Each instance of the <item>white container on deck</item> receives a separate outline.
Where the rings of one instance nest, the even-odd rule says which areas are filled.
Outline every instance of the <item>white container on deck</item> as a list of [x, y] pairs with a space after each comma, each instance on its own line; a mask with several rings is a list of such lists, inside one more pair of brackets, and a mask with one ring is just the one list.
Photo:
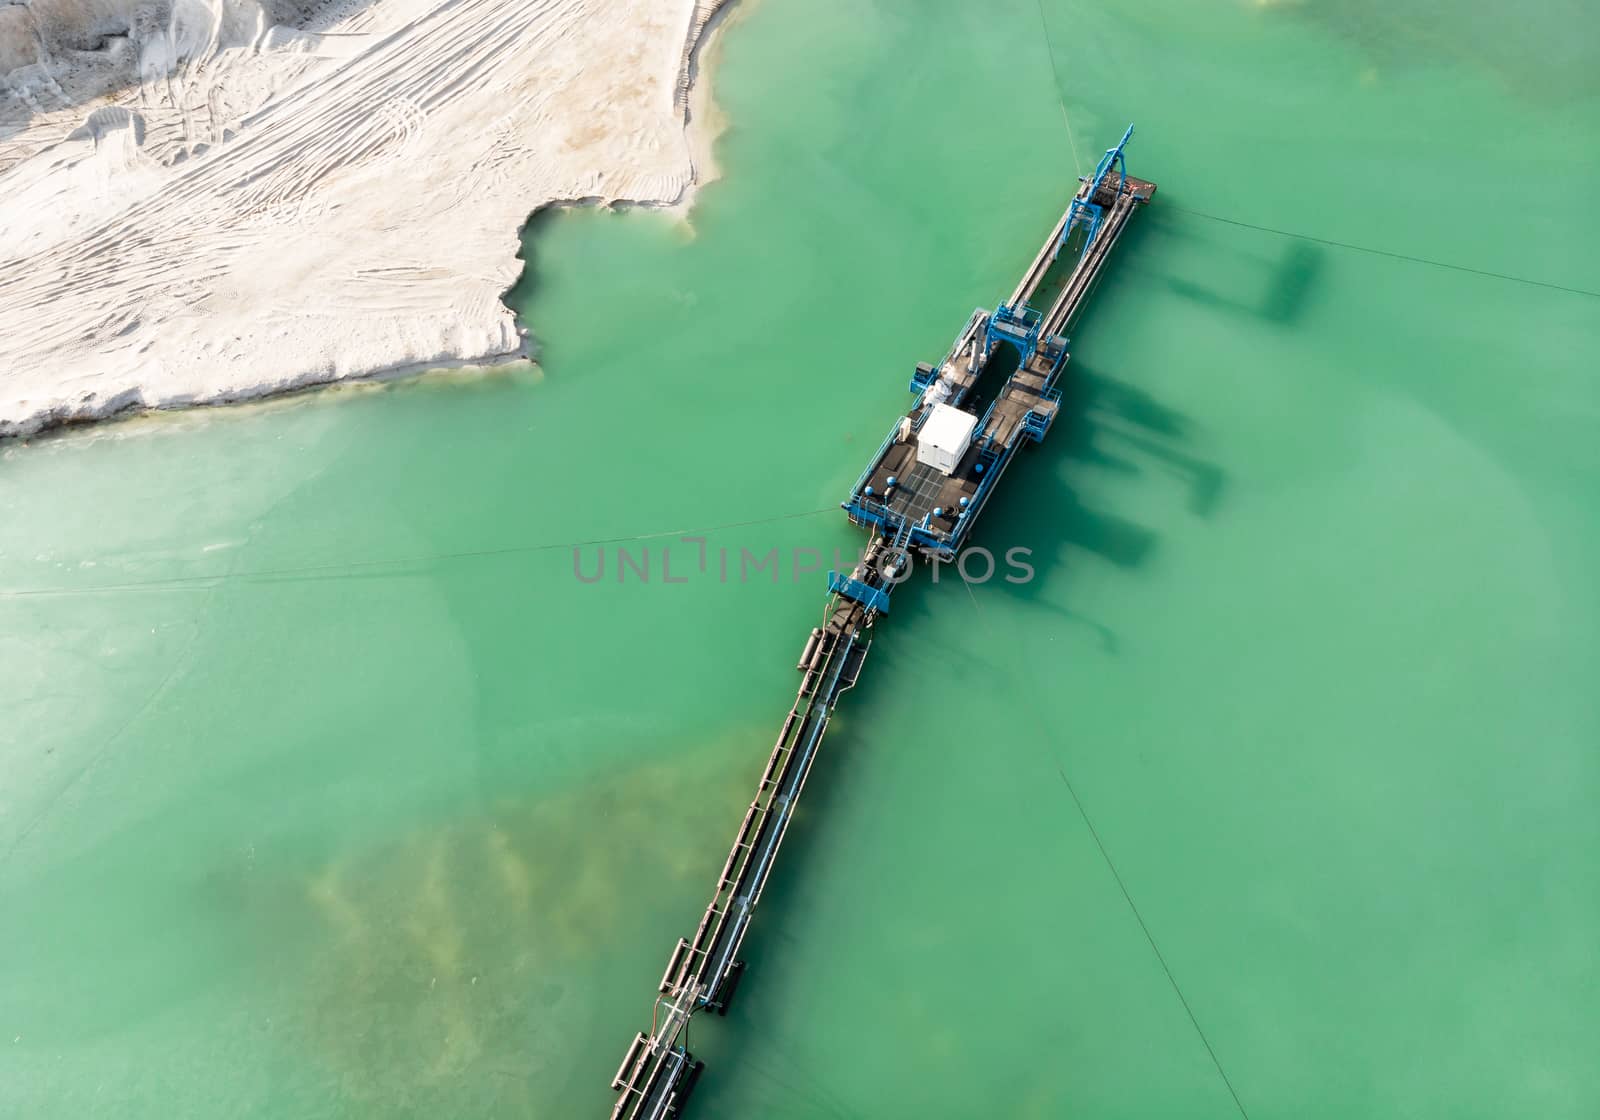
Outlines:
[[935, 405], [931, 414], [924, 422], [918, 434], [917, 460], [936, 469], [946, 475], [952, 474], [970, 444], [978, 418], [967, 412], [941, 403]]

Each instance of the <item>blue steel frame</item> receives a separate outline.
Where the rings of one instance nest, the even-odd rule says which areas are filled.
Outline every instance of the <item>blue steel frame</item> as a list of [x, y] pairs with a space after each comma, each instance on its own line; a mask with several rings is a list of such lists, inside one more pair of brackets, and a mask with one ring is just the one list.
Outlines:
[[889, 610], [889, 595], [887, 591], [873, 587], [840, 572], [829, 570], [828, 592], [839, 594], [860, 603], [864, 606], [881, 614], [887, 614]]
[[1117, 191], [1119, 195], [1127, 182], [1123, 150], [1133, 135], [1134, 129], [1130, 123], [1118, 145], [1106, 151], [1097, 165], [1094, 175], [1089, 181], [1089, 189], [1080, 197], [1075, 197], [1069, 207], [1068, 219], [1064, 224], [1060, 242], [1057, 247], [1057, 255], [1084, 213], [1089, 215], [1089, 230], [1080, 253], [1086, 251], [1097, 233], [1104, 213], [1103, 208], [1091, 201], [1114, 165], [1118, 171], [1119, 177]]
[[[897, 419], [853, 487], [849, 499], [841, 505], [853, 523], [876, 527], [899, 547], [927, 550], [946, 562], [954, 560], [974, 522], [1022, 440], [1041, 441], [1054, 421], [1031, 412], [1006, 445], [998, 446], [980, 435], [979, 462], [984, 464], [981, 478], [969, 504], [962, 510], [948, 534], [937, 534], [922, 524], [910, 525], [879, 500], [864, 493], [870, 475], [896, 437], [901, 421]], [[984, 327], [984, 348], [986, 355], [997, 341], [1008, 341], [1022, 351], [1019, 370], [1041, 350], [1051, 361], [1051, 369], [1044, 381], [1042, 397], [1056, 403], [1061, 398], [1057, 383], [1067, 357], [1067, 339], [1060, 337], [1040, 338], [1041, 313], [1030, 307], [1013, 308], [1001, 302]], [[1073, 198], [1054, 254], [1059, 255], [1076, 223], [1087, 213], [1090, 229], [1078, 256], [1086, 252], [1098, 231], [1104, 209], [1090, 201], [1114, 168], [1118, 173], [1118, 195], [1126, 186], [1124, 150], [1135, 132], [1131, 123], [1116, 146], [1105, 151], [1085, 192]], [[887, 613], [888, 591], [873, 588], [835, 572], [829, 572], [829, 589]], [[954, 360], [955, 352], [978, 316], [988, 314], [979, 309], [962, 329], [945, 360]], [[938, 373], [922, 381], [914, 376], [911, 386], [919, 404]], [[992, 401], [975, 430], [986, 431], [994, 405]]]
[[[1080, 258], [1094, 240], [1104, 215], [1104, 209], [1091, 201], [1114, 166], [1119, 174], [1117, 192], [1119, 195], [1127, 182], [1123, 150], [1133, 135], [1134, 128], [1130, 125], [1117, 145], [1104, 153], [1082, 197], [1074, 197], [1051, 258], [1052, 265], [1083, 218], [1087, 214], [1088, 232], [1079, 251]], [[990, 352], [997, 341], [1008, 341], [1016, 345], [1021, 353], [1021, 364], [1026, 364], [1032, 357], [1039, 343], [1039, 311], [1025, 305], [1016, 309], [1002, 302], [997, 307], [988, 325], [985, 336], [985, 352]]]
[[1006, 341], [1017, 347], [1020, 353], [1019, 366], [1026, 364], [1034, 354], [1039, 342], [1041, 313], [1031, 307], [1025, 305], [1018, 310], [1001, 302], [990, 318], [985, 331], [984, 353], [992, 353], [995, 342]]

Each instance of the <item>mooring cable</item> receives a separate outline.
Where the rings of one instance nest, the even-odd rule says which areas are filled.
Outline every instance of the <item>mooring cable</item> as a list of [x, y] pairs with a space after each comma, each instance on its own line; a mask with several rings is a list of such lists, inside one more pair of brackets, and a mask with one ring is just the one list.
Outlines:
[[1600, 298], [1600, 291], [1570, 286], [1542, 280], [1382, 249], [1364, 245], [1256, 224], [1166, 202], [1158, 209], [1180, 212], [1215, 222], [1272, 234], [1438, 268], [1538, 287], [1594, 298]]
[[[1315, 243], [1428, 266], [1594, 298], [1600, 298], [1600, 291], [1439, 260], [1271, 227], [1213, 214], [1165, 201], [1159, 209], [1185, 213], [1215, 222]], [[1045, 41], [1045, 46], [1076, 172], [1081, 177], [1084, 173], [1064, 96], [1064, 89], [1056, 63], [1049, 25], [1042, 0], [1035, 0]]]
[[1049, 26], [1042, 0], [1036, 0], [1047, 55], [1053, 78], [1053, 83], [1064, 121], [1074, 164], [1075, 173], [1081, 177], [1084, 173], [1084, 167], [1077, 148], [1068, 110], [1065, 102], [1062, 82], [1055, 60], [1053, 45]]
[[[1110, 853], [1075, 787], [1058, 758], [1047, 750], [1046, 755], [1069, 794], [1079, 815], [1095, 843], [1101, 857], [1147, 941], [1153, 953], [1226, 1088], [1240, 1116], [1249, 1120], [1249, 1114], [1195, 1013], [1113, 860]], [[988, 623], [969, 581], [963, 577], [962, 581], [982, 625], [989, 630]], [[1051, 732], [1032, 706], [1028, 706], [1034, 716], [1045, 740], [1051, 738]], [[1024, 661], [1025, 670], [1033, 667]], [[1004, 648], [1002, 643], [994, 648]]]
[[566, 542], [508, 546], [391, 558], [380, 558], [189, 576], [182, 576], [81, 587], [47, 587], [0, 589], [0, 599], [55, 596], [63, 597], [128, 591], [203, 588], [226, 582], [289, 580], [297, 578], [333, 578], [351, 573], [386, 567], [420, 566], [446, 561], [538, 553], [710, 533], [813, 517], [839, 511], [837, 504], [814, 509], [720, 524]]

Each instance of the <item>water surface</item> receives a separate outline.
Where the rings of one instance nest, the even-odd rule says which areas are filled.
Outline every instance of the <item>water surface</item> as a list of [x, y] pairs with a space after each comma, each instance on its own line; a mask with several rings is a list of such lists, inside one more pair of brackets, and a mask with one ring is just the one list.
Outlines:
[[[542, 341], [542, 371], [439, 377], [227, 411], [135, 421], [0, 451], [0, 1112], [37, 1118], [587, 1116], [611, 1107], [605, 1085], [648, 1006], [673, 938], [690, 932], [795, 685], [792, 661], [822, 605], [821, 576], [722, 582], [673, 544], [686, 584], [575, 580], [570, 543], [703, 527], [710, 551], [854, 547], [836, 504], [898, 410], [914, 362], [937, 357], [970, 310], [1007, 292], [1086, 164], [1136, 120], [1130, 168], [1160, 183], [1079, 330], [1066, 416], [1014, 473], [980, 533], [989, 547], [1033, 549], [1034, 583], [905, 587], [829, 739], [747, 949], [751, 969], [727, 1020], [697, 1019], [698, 1117], [1237, 1116], [1236, 1106], [1069, 794], [1069, 778], [1229, 1079], [1251, 1116], [1588, 1117], [1600, 1109], [1596, 980], [1600, 483], [1600, 303], [1600, 251], [1590, 178], [1600, 143], [1595, 17], [1577, 6], [1045, 2], [1071, 140], [1033, 3], [762, 0], [728, 29], [715, 87], [732, 125], [688, 227], [665, 214], [566, 212], [529, 230], [530, 275], [511, 297]], [[1541, 286], [1342, 248], [1341, 242], [1545, 282]]]

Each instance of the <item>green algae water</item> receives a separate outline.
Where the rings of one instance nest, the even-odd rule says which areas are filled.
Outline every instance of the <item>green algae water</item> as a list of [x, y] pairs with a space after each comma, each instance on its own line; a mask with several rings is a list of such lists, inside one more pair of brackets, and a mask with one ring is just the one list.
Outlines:
[[[796, 684], [793, 661], [825, 598], [821, 574], [718, 572], [717, 556], [856, 548], [836, 504], [900, 410], [914, 361], [937, 359], [971, 309], [1006, 293], [1071, 192], [1073, 175], [1136, 121], [1129, 169], [1161, 186], [1124, 240], [1075, 340], [1062, 422], [1012, 473], [977, 534], [990, 549], [1030, 548], [1032, 582], [905, 586], [830, 734], [746, 949], [750, 968], [728, 1018], [697, 1017], [695, 1117], [1219, 1117], [1258, 1117], [1590, 1117], [1597, 1113], [1600, 741], [1600, 298], [1592, 171], [1600, 151], [1600, 24], [1577, 5], [1045, 1], [1069, 135], [1033, 1], [760, 0], [729, 25], [712, 73], [730, 127], [692, 216], [563, 212], [528, 230], [529, 274], [510, 298], [542, 342], [540, 371], [431, 377], [224, 411], [141, 419], [0, 451], [0, 1115], [35, 1118], [584, 1117], [610, 1110], [607, 1082], [649, 1007], [673, 939], [691, 933]], [[1159, 950], [1156, 957], [1099, 847], [1102, 843]]]

